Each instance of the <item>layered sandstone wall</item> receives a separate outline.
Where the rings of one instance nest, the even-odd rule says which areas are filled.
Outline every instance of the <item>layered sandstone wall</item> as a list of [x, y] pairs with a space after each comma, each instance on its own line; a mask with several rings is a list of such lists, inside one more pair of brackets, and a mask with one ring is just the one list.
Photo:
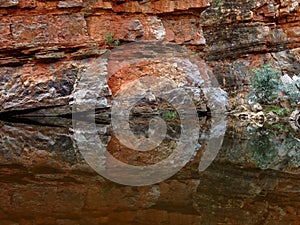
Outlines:
[[259, 68], [268, 63], [273, 67], [281, 71], [282, 75], [287, 74], [291, 76], [300, 74], [300, 18], [299, 1], [295, 0], [283, 1], [264, 0], [262, 1], [218, 1], [215, 7], [209, 8], [202, 14], [200, 20], [206, 41], [205, 52], [204, 56], [208, 64], [213, 68], [213, 72], [224, 89], [234, 96], [240, 98], [240, 101], [232, 103], [237, 105], [243, 103], [244, 100], [250, 87], [250, 77], [254, 68]]
[[[49, 0], [0, 0], [0, 112], [46, 107], [65, 106], [72, 101], [76, 82], [80, 77], [83, 69], [103, 55], [110, 46], [104, 40], [110, 32], [115, 40], [120, 40], [121, 46], [130, 42], [145, 41], [162, 41], [166, 43], [174, 43], [185, 46], [199, 56], [199, 61], [205, 60], [206, 64], [202, 63], [211, 78], [217, 77], [220, 85], [230, 94], [243, 98], [247, 93], [252, 68], [259, 67], [268, 62], [289, 75], [298, 74], [300, 70], [300, 17], [299, 0], [240, 0], [236, 1], [224, 0], [172, 0], [142, 0], [138, 1], [122, 0], [69, 0], [63, 1]], [[102, 97], [107, 98], [110, 94], [108, 90]], [[62, 110], [62, 114], [70, 112], [67, 110]]]

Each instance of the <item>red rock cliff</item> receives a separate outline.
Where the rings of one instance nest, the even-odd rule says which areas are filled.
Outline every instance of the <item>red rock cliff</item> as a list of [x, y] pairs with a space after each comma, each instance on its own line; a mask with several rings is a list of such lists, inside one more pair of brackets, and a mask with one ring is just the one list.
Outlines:
[[[242, 92], [248, 88], [251, 68], [269, 62], [285, 73], [294, 74], [300, 72], [300, 17], [299, 0], [261, 0], [239, 1], [221, 0], [217, 1], [199, 0], [192, 1], [188, 0], [141, 0], [137, 1], [123, 0], [68, 0], [64, 1], [30, 0], [0, 0], [0, 104], [0, 111], [20, 110], [53, 106], [64, 106], [69, 104], [73, 97], [74, 88], [83, 68], [87, 67], [105, 52], [110, 47], [108, 41], [103, 41], [111, 34], [112, 41], [119, 40], [122, 45], [129, 42], [144, 41], [162, 41], [166, 43], [170, 42], [185, 46], [199, 56], [199, 62], [204, 59], [208, 65], [202, 63], [208, 72], [204, 76], [217, 77], [220, 84], [225, 90]], [[105, 85], [101, 98], [106, 98], [111, 94]], [[61, 113], [69, 113], [65, 108]]]

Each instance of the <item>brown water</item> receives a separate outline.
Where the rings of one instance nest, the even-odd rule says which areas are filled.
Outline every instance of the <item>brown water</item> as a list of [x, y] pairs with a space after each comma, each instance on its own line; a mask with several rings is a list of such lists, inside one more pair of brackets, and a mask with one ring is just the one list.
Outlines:
[[[65, 225], [128, 224], [132, 225], [136, 224], [207, 225], [231, 224], [235, 225], [290, 224], [300, 224], [300, 154], [299, 131], [293, 130], [289, 125], [284, 123], [269, 125], [259, 128], [252, 125], [244, 126], [231, 120], [209, 120], [205, 118], [200, 119], [201, 131], [199, 138], [199, 148], [188, 164], [172, 177], [160, 183], [147, 186], [136, 187], [117, 184], [97, 174], [85, 161], [72, 137], [71, 120], [53, 119], [40, 120], [34, 123], [0, 122], [0, 221], [0, 225], [34, 225], [41, 224]], [[101, 140], [108, 144], [110, 152], [128, 163], [144, 163], [149, 155], [127, 156], [128, 150], [117, 141], [111, 131], [109, 125], [99, 124]], [[161, 157], [167, 157], [167, 153], [156, 152], [150, 161], [155, 163]], [[226, 127], [224, 138], [215, 134], [222, 131]], [[136, 127], [136, 132], [142, 132]]]

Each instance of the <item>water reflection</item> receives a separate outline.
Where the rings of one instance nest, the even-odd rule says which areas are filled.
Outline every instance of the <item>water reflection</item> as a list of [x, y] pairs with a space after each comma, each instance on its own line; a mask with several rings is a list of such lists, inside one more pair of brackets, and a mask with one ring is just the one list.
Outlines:
[[[299, 140], [299, 133], [286, 124], [268, 125], [262, 128], [250, 126], [241, 126], [235, 121], [200, 118], [201, 134], [199, 138], [199, 148], [189, 163], [174, 176], [158, 184], [141, 187], [133, 187], [116, 184], [100, 176], [91, 169], [74, 144], [72, 137], [71, 121], [67, 120], [37, 120], [32, 124], [24, 123], [0, 122], [0, 178], [1, 193], [0, 198], [0, 224], [92, 224], [189, 224], [296, 224], [300, 222], [300, 201]], [[144, 158], [148, 164], [148, 156], [128, 156], [126, 151], [114, 137], [108, 124], [97, 124], [99, 136], [113, 154], [126, 162], [133, 162]], [[150, 162], [164, 156], [161, 152], [150, 158]], [[222, 130], [226, 131], [224, 138], [221, 138]], [[215, 150], [220, 146], [220, 150]]]
[[232, 122], [232, 124], [227, 127], [227, 135], [231, 135], [231, 138], [227, 138], [222, 148], [226, 154], [226, 159], [232, 162], [250, 167], [257, 167], [261, 169], [270, 169], [293, 173], [298, 173], [300, 162], [300, 145], [299, 136], [300, 132], [293, 129], [288, 122], [283, 121], [279, 123], [270, 124], [266, 123], [263, 127], [259, 127], [250, 124], [247, 126], [239, 126], [238, 123]]

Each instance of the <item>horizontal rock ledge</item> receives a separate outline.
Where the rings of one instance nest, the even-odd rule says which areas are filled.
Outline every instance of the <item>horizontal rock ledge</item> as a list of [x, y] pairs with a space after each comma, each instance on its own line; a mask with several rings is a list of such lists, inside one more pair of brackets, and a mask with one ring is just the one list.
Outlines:
[[[21, 67], [2, 67], [0, 74], [0, 113], [12, 114], [25, 113], [29, 115], [48, 116], [53, 116], [70, 115], [74, 104], [80, 107], [89, 104], [93, 107], [99, 109], [105, 109], [110, 108], [115, 97], [120, 89], [135, 80], [145, 76], [163, 77], [172, 81], [176, 85], [172, 88], [182, 88], [192, 98], [196, 108], [201, 112], [213, 111], [219, 113], [225, 113], [228, 102], [226, 93], [220, 89], [210, 69], [203, 60], [186, 48], [175, 44], [165, 44], [161, 42], [137, 42], [121, 46], [100, 56], [81, 60], [60, 61], [51, 63], [27, 64]], [[83, 108], [81, 111], [88, 110]]]

